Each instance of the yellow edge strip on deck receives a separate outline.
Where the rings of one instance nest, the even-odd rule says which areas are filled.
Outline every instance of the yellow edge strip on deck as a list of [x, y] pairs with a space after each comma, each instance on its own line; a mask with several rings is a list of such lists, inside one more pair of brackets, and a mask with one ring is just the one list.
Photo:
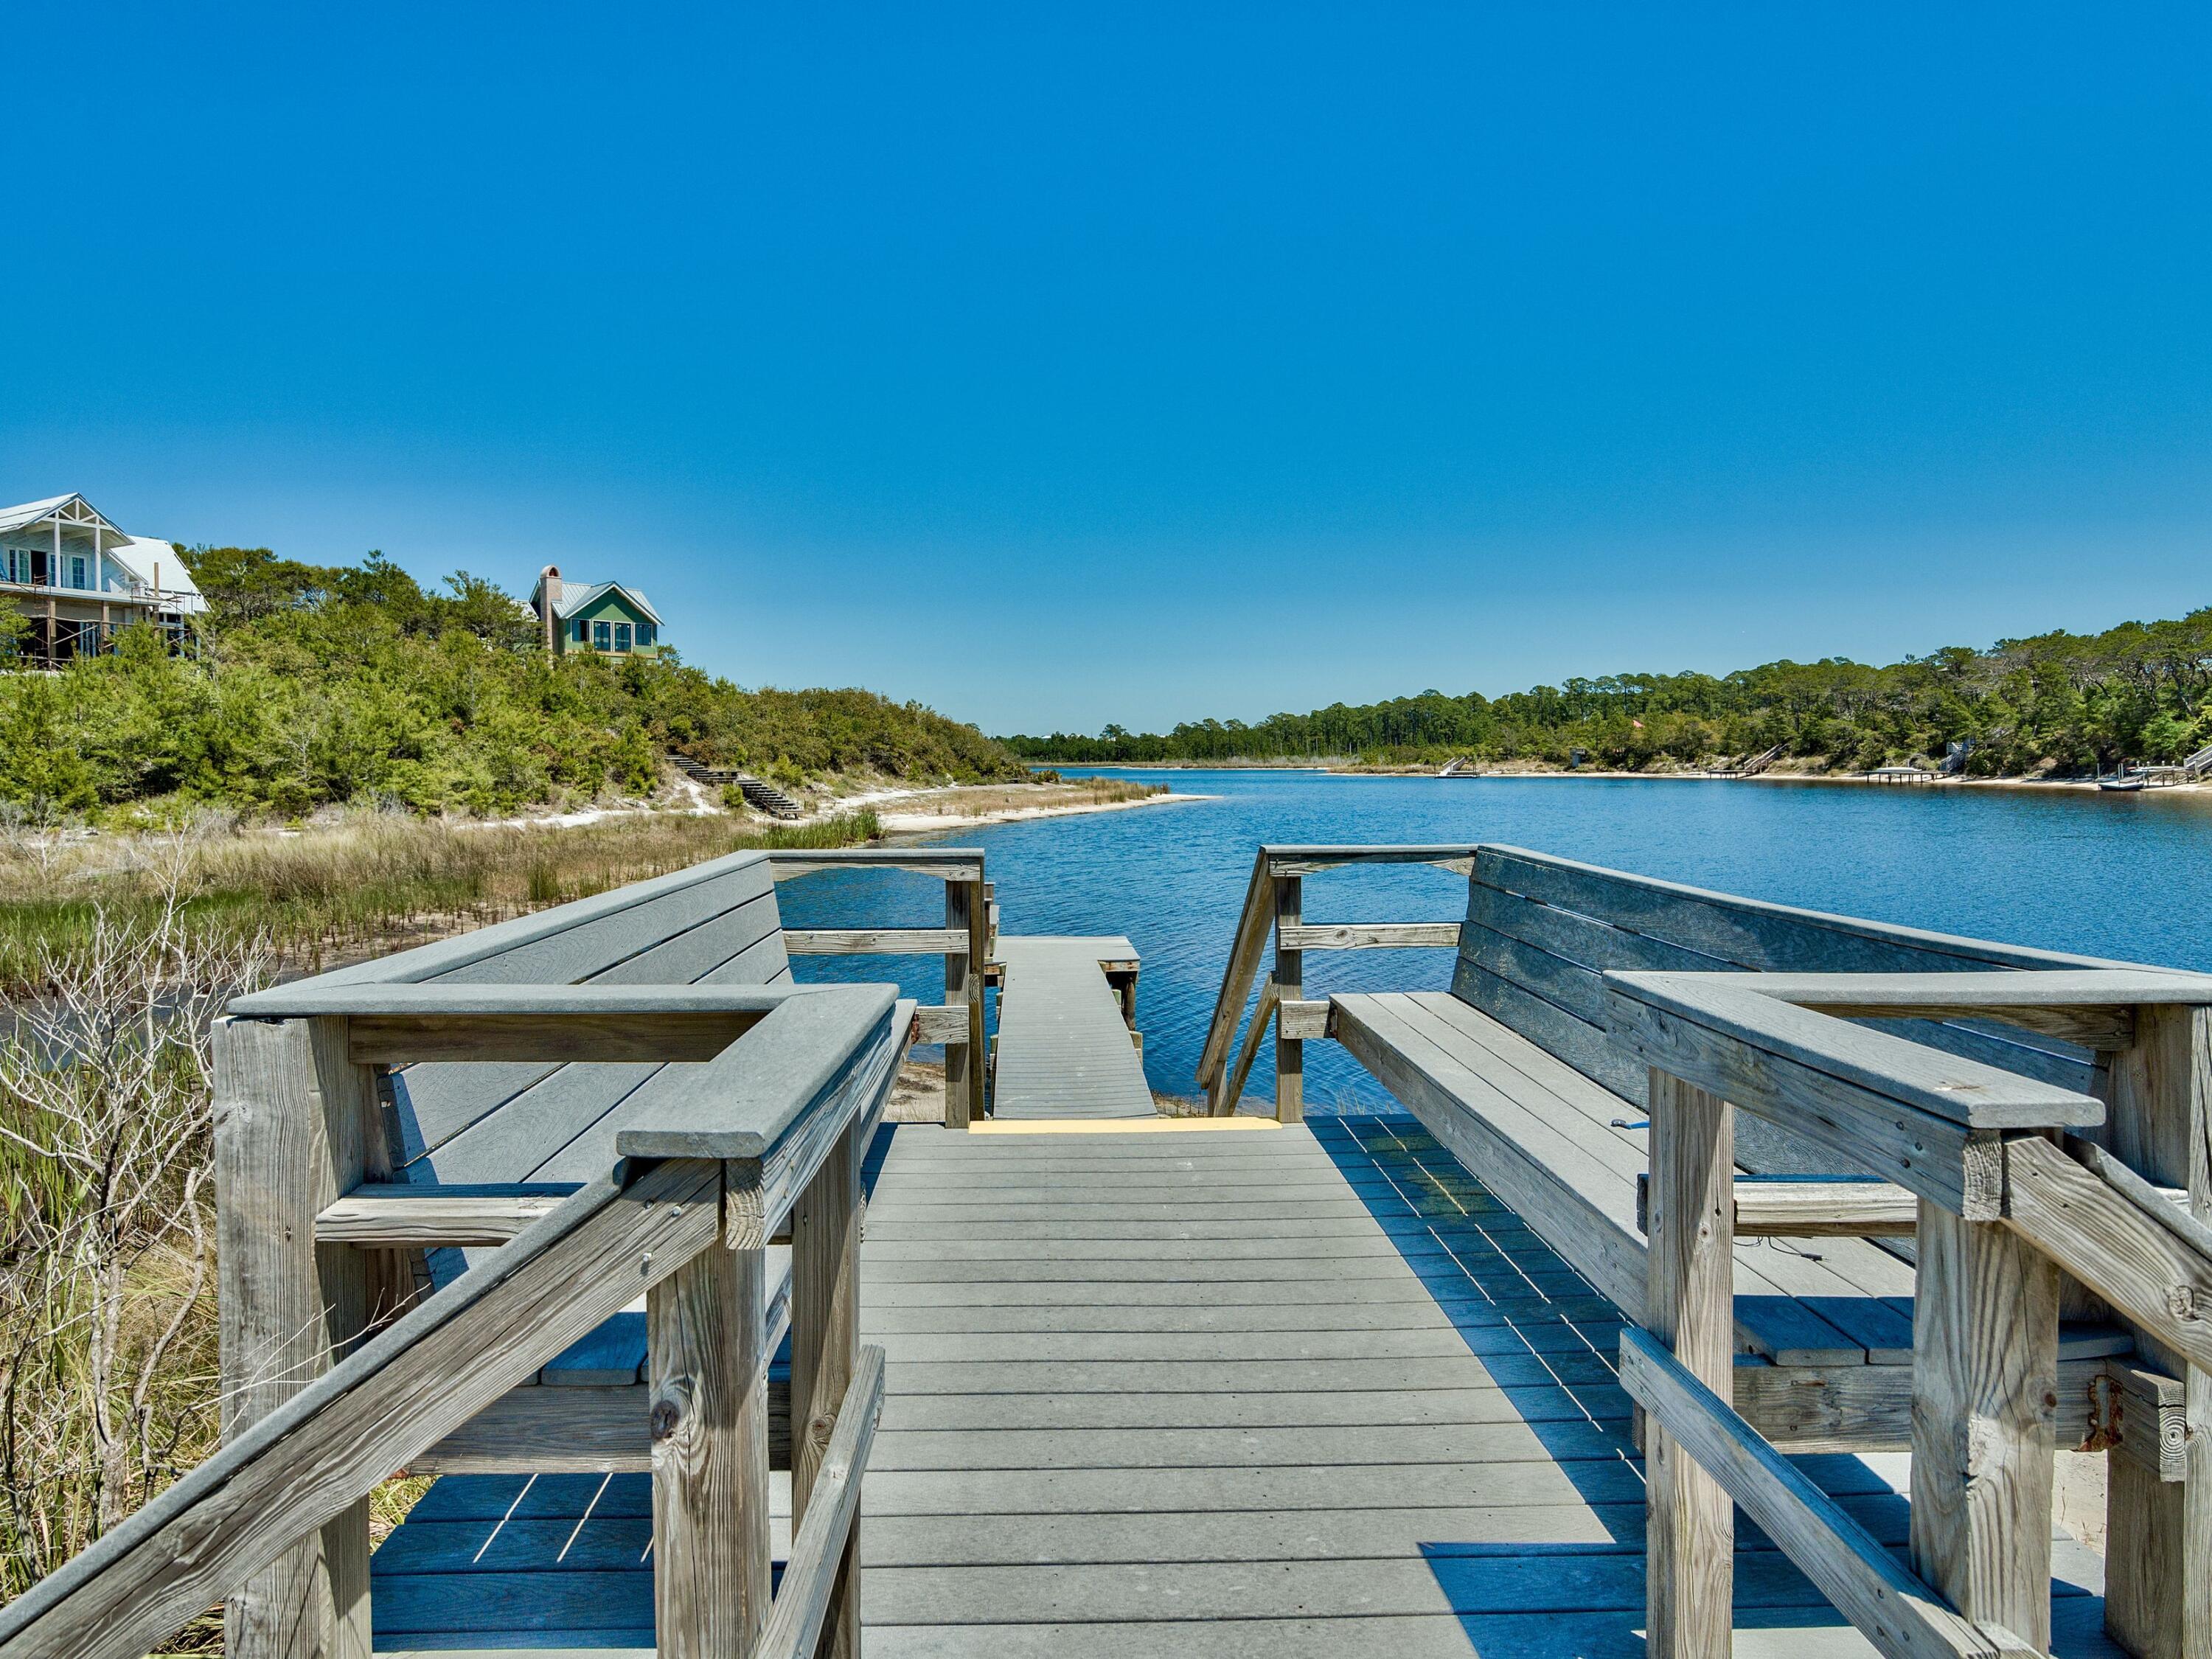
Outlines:
[[1254, 1116], [1173, 1118], [987, 1120], [971, 1122], [967, 1132], [973, 1134], [1006, 1135], [1106, 1133], [1235, 1130], [1275, 1130], [1283, 1127], [1275, 1120]]

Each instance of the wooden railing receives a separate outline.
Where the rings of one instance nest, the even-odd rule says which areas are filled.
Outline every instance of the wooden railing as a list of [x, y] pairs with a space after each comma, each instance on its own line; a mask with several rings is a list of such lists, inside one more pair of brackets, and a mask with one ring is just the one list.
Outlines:
[[[2131, 1653], [2197, 1656], [2212, 1650], [2212, 981], [2177, 973], [2043, 971], [1864, 975], [1607, 973], [1608, 1029], [1650, 1069], [1650, 1282], [1643, 1326], [1623, 1335], [1621, 1380], [1647, 1417], [1649, 1641], [1654, 1659], [1727, 1654], [1730, 1645], [1734, 1506], [1740, 1505], [1878, 1649], [1893, 1656], [2050, 1650], [2054, 1421], [2060, 1410], [2057, 1331], [2063, 1285], [2103, 1299], [2151, 1354], [2186, 1376], [2176, 1478], [2127, 1477], [2115, 1457], [2107, 1554], [2107, 1628]], [[1734, 1408], [1732, 1251], [1742, 1198], [1731, 1158], [1735, 1111], [1752, 1112], [1912, 1198], [1916, 1255], [1909, 1571], [1784, 1459]], [[1964, 1017], [2065, 1037], [2104, 1055], [2102, 1099], [1949, 1055], [1845, 1019]]]
[[828, 870], [892, 869], [939, 878], [945, 884], [945, 926], [942, 928], [786, 929], [786, 948], [791, 955], [943, 955], [945, 965], [945, 1002], [916, 1009], [914, 1040], [945, 1047], [947, 1126], [963, 1128], [987, 1111], [986, 973], [995, 926], [982, 851], [968, 848], [866, 848], [771, 852], [769, 863], [777, 883]]
[[[882, 1395], [882, 1352], [857, 1344], [860, 1164], [906, 1036], [893, 988], [549, 988], [360, 984], [279, 989], [240, 1000], [216, 1036], [227, 1437], [218, 1454], [0, 1613], [0, 1659], [135, 1659], [219, 1598], [228, 1597], [228, 1650], [253, 1658], [370, 1651], [368, 1493], [462, 1430], [563, 1350], [642, 1294], [647, 1300], [649, 1410], [629, 1431], [650, 1445], [656, 1621], [661, 1654], [797, 1656], [856, 1650], [860, 1573], [853, 1546], [859, 1486]], [[627, 1101], [613, 1169], [542, 1212], [460, 1226], [461, 1238], [507, 1237], [489, 1259], [365, 1338], [372, 1251], [337, 1245], [326, 1223], [374, 1111], [374, 1066], [428, 1054], [556, 1063], [574, 1057], [577, 1030], [623, 1035], [631, 1056], [697, 1062], [662, 1067]], [[792, 1246], [790, 1415], [795, 1540], [780, 1590], [770, 1597], [769, 1362], [780, 1328], [766, 1285], [766, 1244], [787, 1228]]]
[[[1457, 947], [1461, 922], [1307, 924], [1303, 918], [1303, 877], [1350, 865], [1409, 864], [1434, 866], [1466, 874], [1472, 869], [1474, 846], [1262, 846], [1257, 854], [1196, 1074], [1212, 1115], [1234, 1115], [1269, 1024], [1275, 1030], [1276, 1116], [1285, 1123], [1304, 1118], [1303, 1042], [1327, 1035], [1328, 1002], [1303, 996], [1304, 955], [1308, 951]], [[1272, 932], [1275, 941], [1272, 971], [1263, 981], [1232, 1065], [1230, 1055]]]

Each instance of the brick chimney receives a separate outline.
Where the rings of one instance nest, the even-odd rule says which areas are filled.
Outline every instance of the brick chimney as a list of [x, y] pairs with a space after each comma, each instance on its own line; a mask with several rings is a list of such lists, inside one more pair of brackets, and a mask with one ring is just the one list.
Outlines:
[[556, 596], [561, 580], [558, 567], [549, 564], [541, 572], [540, 590], [540, 611], [544, 648], [549, 656], [554, 653], [556, 644]]

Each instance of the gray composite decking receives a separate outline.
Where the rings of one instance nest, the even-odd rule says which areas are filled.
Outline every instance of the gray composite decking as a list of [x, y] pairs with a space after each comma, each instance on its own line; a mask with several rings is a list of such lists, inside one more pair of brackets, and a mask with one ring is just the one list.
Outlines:
[[1138, 954], [1127, 939], [1119, 937], [1000, 937], [995, 954], [1006, 969], [1000, 999], [992, 1112], [1000, 1119], [1152, 1117], [1156, 1111], [1142, 1063], [1113, 989], [1100, 969], [1103, 961], [1136, 962]]
[[[950, 1656], [1630, 1656], [1642, 1653], [1644, 1486], [1614, 1369], [1620, 1316], [1408, 1117], [1329, 1119], [1283, 1130], [1168, 1127], [1071, 1134], [1060, 1123], [980, 1135], [903, 1125], [878, 1143], [863, 1260], [863, 1334], [888, 1350], [886, 1402], [864, 1488], [866, 1650], [882, 1659]], [[650, 1499], [647, 1476], [443, 1480], [374, 1561], [378, 1648], [644, 1648], [651, 1643]], [[1824, 1656], [1872, 1651], [1747, 1524], [1737, 1569], [1739, 1653]], [[1831, 1455], [1802, 1463], [1882, 1541], [1903, 1548], [1905, 1504], [1865, 1460]], [[2105, 1655], [2094, 1559], [2061, 1551], [2057, 1652]]]

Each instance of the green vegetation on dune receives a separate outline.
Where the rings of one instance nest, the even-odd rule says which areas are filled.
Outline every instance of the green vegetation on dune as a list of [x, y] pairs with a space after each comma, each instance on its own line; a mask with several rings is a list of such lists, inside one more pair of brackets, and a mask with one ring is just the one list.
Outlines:
[[493, 584], [460, 572], [435, 594], [375, 554], [356, 567], [308, 567], [260, 550], [210, 549], [190, 556], [211, 608], [194, 656], [171, 657], [150, 629], [125, 630], [112, 654], [78, 660], [58, 674], [0, 675], [0, 801], [40, 817], [165, 802], [205, 803], [288, 817], [349, 801], [483, 814], [650, 789], [667, 750], [787, 781], [863, 768], [917, 781], [995, 781], [1024, 775], [1014, 756], [971, 726], [860, 690], [746, 690], [675, 660], [543, 655], [536, 621]]
[[1166, 734], [1133, 734], [1110, 725], [1098, 736], [1009, 737], [1006, 745], [1028, 760], [1129, 763], [1358, 757], [1378, 763], [1431, 761], [1450, 757], [1565, 763], [1577, 749], [1594, 764], [1632, 769], [1685, 766], [1781, 747], [1787, 755], [1856, 770], [1913, 757], [1942, 757], [1951, 742], [1972, 742], [1966, 770], [1981, 777], [2083, 773], [2121, 762], [2172, 762], [2212, 742], [2212, 606], [2178, 620], [2124, 624], [2094, 636], [2056, 632], [1977, 650], [1960, 646], [1880, 668], [1836, 658], [1808, 665], [1782, 661], [1719, 677], [1698, 673], [1614, 675], [1491, 698], [1430, 692], [1383, 702], [1274, 715], [1255, 724], [1212, 720], [1181, 724]]

